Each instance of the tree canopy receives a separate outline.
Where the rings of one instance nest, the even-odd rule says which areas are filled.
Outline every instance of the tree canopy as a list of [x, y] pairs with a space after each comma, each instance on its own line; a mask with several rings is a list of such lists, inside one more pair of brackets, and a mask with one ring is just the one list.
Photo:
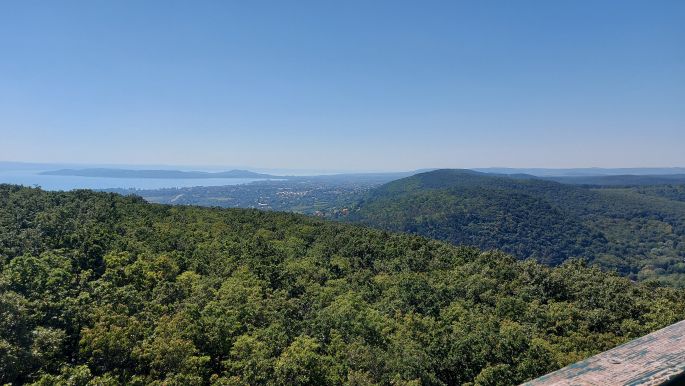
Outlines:
[[685, 294], [679, 290], [635, 283], [572, 259], [553, 269], [530, 260], [522, 261], [498, 251], [484, 252], [415, 236], [320, 220], [292, 214], [239, 209], [176, 207], [144, 203], [143, 199], [89, 191], [53, 192], [0, 184], [0, 383], [87, 385], [143, 384], [194, 385], [509, 385], [533, 378], [685, 318]]
[[347, 220], [383, 229], [413, 233], [462, 245], [470, 245], [485, 249], [500, 249], [521, 259], [532, 258], [549, 265], [557, 265], [570, 258], [584, 258], [606, 269], [614, 270], [634, 280], [659, 282], [674, 286], [685, 287], [685, 204], [681, 199], [683, 188], [678, 186], [654, 186], [627, 188], [596, 188], [568, 185], [540, 179], [527, 175], [501, 176], [465, 170], [437, 170], [394, 181], [372, 190], [358, 201]]

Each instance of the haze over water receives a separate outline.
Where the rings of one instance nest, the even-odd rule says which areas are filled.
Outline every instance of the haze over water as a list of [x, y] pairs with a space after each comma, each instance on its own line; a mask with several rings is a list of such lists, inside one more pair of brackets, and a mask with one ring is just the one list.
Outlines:
[[7, 183], [28, 186], [38, 186], [46, 190], [100, 189], [124, 188], [145, 189], [176, 188], [198, 186], [216, 186], [243, 184], [261, 180], [248, 178], [200, 178], [178, 179], [150, 178], [119, 178], [43, 175], [39, 173], [47, 170], [0, 170], [0, 183]]

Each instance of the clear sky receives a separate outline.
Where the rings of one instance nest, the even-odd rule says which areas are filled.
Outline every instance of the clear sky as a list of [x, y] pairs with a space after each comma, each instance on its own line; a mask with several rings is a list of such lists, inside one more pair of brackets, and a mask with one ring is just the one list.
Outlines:
[[429, 167], [488, 167], [685, 166], [685, 1], [640, 0], [438, 1], [228, 1], [40, 1], [20, 0], [0, 2], [0, 161], [202, 165], [246, 165], [255, 167], [363, 170], [396, 170]]

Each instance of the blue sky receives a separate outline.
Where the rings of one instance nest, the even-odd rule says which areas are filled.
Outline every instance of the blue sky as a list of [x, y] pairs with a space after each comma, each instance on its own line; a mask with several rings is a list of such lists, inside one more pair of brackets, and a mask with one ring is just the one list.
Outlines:
[[685, 1], [547, 1], [97, 1], [18, 1], [0, 3], [0, 160], [13, 161], [195, 165], [243, 165], [266, 168], [307, 168], [347, 170], [397, 170], [427, 167], [554, 167], [685, 166]]

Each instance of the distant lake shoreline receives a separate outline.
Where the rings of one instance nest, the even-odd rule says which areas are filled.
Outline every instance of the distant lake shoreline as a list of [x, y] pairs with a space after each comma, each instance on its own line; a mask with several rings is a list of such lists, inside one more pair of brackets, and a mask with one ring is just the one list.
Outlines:
[[227, 171], [210, 172], [202, 171], [191, 171], [156, 169], [123, 169], [101, 168], [87, 168], [85, 169], [63, 169], [40, 172], [41, 175], [65, 176], [90, 177], [123, 178], [147, 178], [170, 179], [187, 179], [244, 178], [262, 179], [279, 177], [269, 174], [257, 173], [247, 170], [239, 170], [235, 169]]
[[41, 174], [48, 170], [42, 169], [40, 170], [0, 170], [0, 183], [14, 184], [32, 187], [38, 186], [45, 190], [58, 191], [66, 191], [78, 189], [91, 189], [95, 190], [108, 189], [151, 189], [176, 188], [202, 186], [219, 186], [245, 184], [257, 181], [264, 181], [266, 178], [128, 178], [106, 177], [71, 176]]

